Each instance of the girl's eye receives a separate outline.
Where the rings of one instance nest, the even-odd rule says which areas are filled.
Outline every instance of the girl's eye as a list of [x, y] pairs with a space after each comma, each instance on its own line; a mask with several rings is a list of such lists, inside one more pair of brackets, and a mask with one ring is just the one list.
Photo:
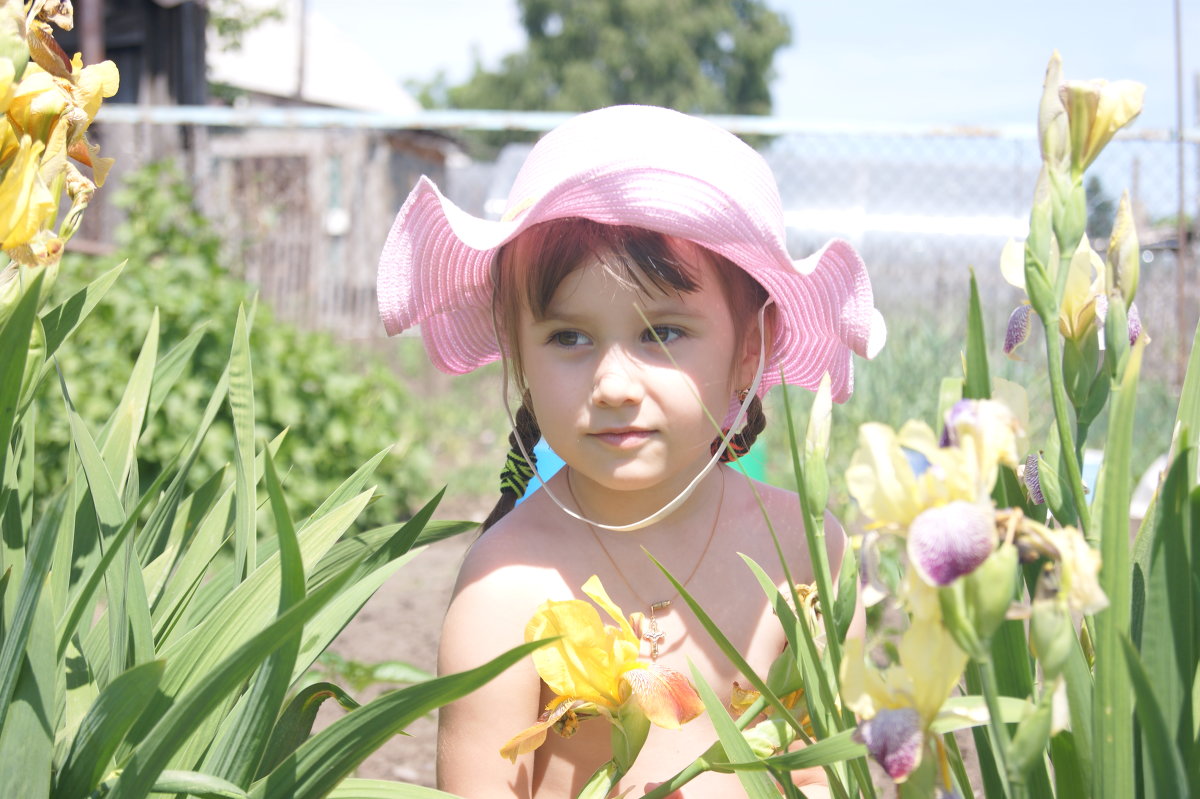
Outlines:
[[548, 343], [561, 347], [572, 347], [581, 346], [589, 343], [588, 337], [578, 331], [570, 330], [563, 330], [552, 333], [548, 339]]
[[656, 325], [647, 329], [644, 335], [646, 341], [653, 343], [669, 344], [685, 335], [682, 329], [678, 327], [667, 325]]

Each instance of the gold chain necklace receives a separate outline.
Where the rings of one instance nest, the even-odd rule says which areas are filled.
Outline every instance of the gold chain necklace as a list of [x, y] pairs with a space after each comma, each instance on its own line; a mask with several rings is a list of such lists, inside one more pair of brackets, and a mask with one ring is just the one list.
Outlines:
[[[678, 589], [669, 599], [650, 602], [644, 599], [624, 574], [591, 523], [585, 522], [594, 539], [609, 561], [615, 571], [638, 601], [649, 608], [649, 629], [641, 634], [642, 639], [650, 643], [651, 649], [650, 655], [652, 663], [657, 660], [660, 646], [667, 636], [658, 626], [656, 611], [666, 610], [679, 594]], [[707, 540], [697, 561], [688, 577], [679, 584], [685, 588], [703, 563], [714, 537], [722, 510], [725, 493], [725, 474], [719, 470], [721, 477], [721, 490], [717, 508]], [[574, 504], [583, 515], [583, 510], [574, 491], [570, 469], [567, 470], [567, 481], [568, 491]]]

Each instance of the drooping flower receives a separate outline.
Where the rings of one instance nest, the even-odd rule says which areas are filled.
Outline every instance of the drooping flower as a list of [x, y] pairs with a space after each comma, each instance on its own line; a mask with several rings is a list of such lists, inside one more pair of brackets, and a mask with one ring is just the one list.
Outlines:
[[[536, 724], [519, 733], [502, 747], [501, 754], [510, 759], [534, 750], [544, 742], [548, 729], [566, 730], [579, 719], [603, 715], [616, 725], [620, 714], [635, 710], [655, 725], [674, 730], [703, 712], [703, 704], [689, 680], [680, 672], [655, 662], [648, 663], [639, 659], [639, 640], [630, 621], [606, 593], [599, 579], [593, 575], [581, 588], [596, 606], [583, 600], [547, 601], [540, 606], [526, 627], [525, 638], [530, 641], [560, 636], [557, 640], [535, 651], [532, 657], [538, 674], [555, 695]], [[595, 606], [602, 608], [617, 625], [605, 624]]]
[[899, 662], [881, 671], [868, 664], [861, 638], [846, 640], [840, 683], [843, 701], [861, 720], [855, 735], [893, 780], [901, 783], [920, 764], [931, 724], [937, 719], [960, 677], [968, 656], [958, 647], [937, 618], [916, 616], [897, 646]]
[[[1104, 260], [1092, 249], [1085, 234], [1075, 250], [1067, 267], [1066, 287], [1059, 308], [1058, 329], [1065, 338], [1078, 342], [1090, 335], [1095, 335], [1098, 329], [1098, 304], [1104, 296]], [[1023, 246], [1019, 242], [1009, 241], [1001, 252], [1001, 272], [1007, 282], [1022, 290], [1026, 290], [1023, 261]], [[1003, 350], [1009, 357], [1026, 340], [1029, 332], [1029, 314], [1027, 301], [1023, 301], [1009, 318]], [[1054, 286], [1061, 263], [1056, 246], [1052, 246], [1047, 271], [1048, 280]]]

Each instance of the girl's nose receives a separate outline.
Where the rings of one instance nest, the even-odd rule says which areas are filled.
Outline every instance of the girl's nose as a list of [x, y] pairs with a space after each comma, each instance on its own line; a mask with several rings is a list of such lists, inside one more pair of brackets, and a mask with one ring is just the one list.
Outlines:
[[636, 404], [644, 398], [644, 390], [638, 365], [631, 360], [627, 354], [614, 347], [609, 349], [600, 362], [595, 377], [592, 399], [596, 405], [606, 407], [616, 407], [627, 404]]

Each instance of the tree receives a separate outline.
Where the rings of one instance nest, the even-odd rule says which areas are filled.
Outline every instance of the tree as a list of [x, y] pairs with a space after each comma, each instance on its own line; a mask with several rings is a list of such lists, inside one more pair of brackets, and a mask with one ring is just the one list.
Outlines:
[[767, 114], [771, 111], [770, 81], [774, 77], [772, 63], [777, 50], [791, 41], [791, 31], [786, 19], [757, 0], [518, 0], [529, 45], [525, 51], [506, 56], [497, 72], [485, 70], [477, 61], [473, 75], [466, 83], [447, 89], [446, 98], [451, 107], [526, 110], [584, 111], [615, 104], [636, 103], [660, 105], [691, 113]]

